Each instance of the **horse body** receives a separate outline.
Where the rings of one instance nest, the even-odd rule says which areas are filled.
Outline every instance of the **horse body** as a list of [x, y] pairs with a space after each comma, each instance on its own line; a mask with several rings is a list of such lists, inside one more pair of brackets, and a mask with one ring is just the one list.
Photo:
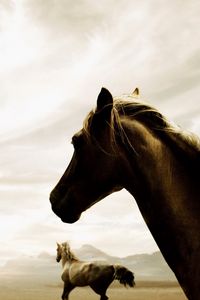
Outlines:
[[69, 245], [65, 243], [58, 244], [57, 253], [57, 261], [62, 260], [63, 272], [61, 277], [64, 283], [64, 288], [62, 298], [63, 300], [67, 300], [70, 292], [76, 287], [90, 286], [95, 292], [101, 296], [101, 300], [108, 299], [105, 292], [114, 279], [118, 279], [121, 283], [125, 285], [127, 284], [132, 287], [134, 286], [134, 276], [132, 272], [123, 266], [103, 264], [92, 262], [84, 262], [77, 259], [71, 251]]
[[113, 275], [113, 267], [110, 265], [99, 265], [95, 263], [78, 261], [70, 265], [65, 268], [62, 275], [62, 281], [66, 281], [67, 278], [74, 286], [79, 286], [79, 287], [83, 286], [92, 284], [95, 281], [100, 277], [110, 273], [111, 274]]
[[135, 199], [146, 223], [168, 264], [174, 272], [188, 299], [193, 300], [200, 299], [200, 263], [200, 203], [199, 199], [200, 191], [199, 179], [200, 159], [200, 141], [191, 135], [184, 134], [180, 129], [173, 126], [156, 110], [149, 106], [137, 101], [131, 96], [113, 99], [111, 94], [103, 88], [97, 99], [97, 108], [88, 115], [84, 123], [83, 129], [71, 138], [75, 149], [73, 157], [66, 171], [52, 192], [50, 197], [53, 211], [65, 222], [71, 223], [78, 220], [82, 212], [106, 196], [123, 188], [127, 189]]

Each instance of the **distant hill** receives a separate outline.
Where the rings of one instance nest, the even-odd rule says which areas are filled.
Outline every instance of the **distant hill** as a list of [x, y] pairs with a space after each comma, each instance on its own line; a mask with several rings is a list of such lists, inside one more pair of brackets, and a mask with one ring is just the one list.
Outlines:
[[[99, 261], [114, 264], [121, 264], [129, 268], [134, 272], [136, 280], [159, 281], [176, 281], [176, 278], [164, 260], [160, 252], [156, 252], [152, 254], [140, 254], [128, 256], [123, 258], [111, 256], [100, 250], [90, 245], [84, 245], [80, 248], [73, 251], [81, 260], [92, 261]], [[8, 261], [5, 266], [0, 268], [0, 275], [1, 281], [13, 277], [17, 280], [33, 281], [37, 281], [41, 284], [59, 284], [61, 281], [60, 277], [61, 275], [61, 264], [56, 263], [56, 257], [45, 252], [41, 252], [37, 257], [28, 256], [24, 256], [17, 259]]]
[[82, 248], [76, 249], [75, 248], [73, 252], [74, 252], [80, 259], [85, 260], [106, 261], [110, 263], [114, 263], [116, 259], [120, 259], [119, 258], [112, 256], [109, 255], [102, 251], [98, 249], [93, 246], [86, 244], [81, 247]]
[[155, 280], [172, 281], [176, 279], [173, 273], [165, 261], [160, 251], [155, 252], [152, 254], [140, 254], [132, 255], [125, 257], [121, 258], [119, 257], [111, 256], [100, 250], [90, 245], [83, 245], [80, 249], [74, 250], [74, 251], [79, 258], [83, 260], [87, 260], [104, 261], [108, 263], [115, 264], [121, 264], [132, 270], [135, 274], [136, 278], [143, 280]]

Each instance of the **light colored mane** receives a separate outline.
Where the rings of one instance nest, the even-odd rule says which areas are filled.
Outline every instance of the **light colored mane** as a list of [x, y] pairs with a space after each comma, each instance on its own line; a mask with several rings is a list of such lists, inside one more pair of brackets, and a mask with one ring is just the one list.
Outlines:
[[63, 255], [67, 260], [67, 261], [71, 262], [74, 261], [78, 261], [78, 259], [75, 254], [71, 251], [69, 244], [67, 242], [63, 242], [65, 243], [62, 243], [62, 257], [63, 259]]
[[[155, 135], [159, 136], [164, 139], [178, 147], [181, 152], [184, 152], [192, 158], [200, 160], [200, 140], [195, 134], [185, 131], [178, 126], [169, 121], [157, 110], [153, 107], [137, 99], [131, 95], [125, 95], [119, 98], [114, 98], [113, 107], [111, 113], [111, 120], [110, 124], [112, 140], [115, 142], [116, 140], [116, 131], [123, 141], [129, 144], [134, 152], [134, 145], [131, 145], [129, 140], [124, 131], [123, 127], [121, 123], [120, 116], [126, 116], [130, 118], [135, 119], [142, 123], [151, 130]], [[87, 136], [91, 139], [91, 128], [92, 122], [95, 112], [91, 111], [87, 116], [83, 124], [83, 129]]]

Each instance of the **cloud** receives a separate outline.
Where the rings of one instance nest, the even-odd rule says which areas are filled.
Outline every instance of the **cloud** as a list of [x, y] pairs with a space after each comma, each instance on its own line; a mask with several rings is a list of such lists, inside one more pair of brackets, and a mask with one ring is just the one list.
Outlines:
[[[180, 3], [178, 0], [164, 5], [157, 1], [148, 2], [144, 1], [139, 2], [121, 1], [116, 4], [112, 1], [94, 5], [92, 1], [80, 1], [76, 2], [66, 1], [30, 1], [23, 4], [19, 11], [21, 18], [16, 33], [22, 35], [18, 42], [22, 50], [26, 52], [33, 48], [32, 54], [27, 58], [26, 65], [8, 75], [7, 79], [2, 75], [2, 87], [0, 95], [10, 108], [1, 111], [1, 125], [7, 128], [5, 133], [8, 134], [8, 130], [31, 131], [36, 122], [42, 124], [44, 119], [49, 123], [50, 118], [54, 117], [50, 112], [60, 110], [66, 102], [66, 118], [80, 106], [79, 115], [82, 109], [86, 111], [95, 104], [96, 95], [102, 85], [111, 89], [114, 95], [130, 91], [137, 85], [141, 86], [144, 96], [148, 96], [153, 104], [158, 104], [162, 109], [162, 103], [176, 96], [194, 88], [198, 83], [198, 43], [191, 42], [194, 37], [198, 39], [199, 31], [195, 25], [198, 19], [197, 9], [198, 5], [197, 1]], [[16, 51], [16, 46], [15, 51], [11, 53], [6, 61], [12, 61]], [[173, 11], [179, 11], [179, 18], [175, 15]], [[18, 101], [16, 106], [15, 95], [18, 95]], [[9, 49], [14, 49], [13, 45], [8, 44]], [[20, 56], [25, 62], [25, 58], [22, 52]], [[45, 30], [51, 31], [51, 36], [47, 34]], [[170, 23], [161, 21], [170, 19]], [[184, 104], [189, 107], [189, 100]], [[12, 79], [12, 90], [9, 83]], [[57, 34], [58, 28], [62, 35]], [[20, 44], [24, 39], [26, 44]], [[11, 118], [13, 122], [7, 122]], [[76, 24], [74, 27], [73, 19]]]
[[[5, 213], [2, 221], [6, 227], [6, 232], [2, 226], [1, 241], [4, 244], [5, 237], [9, 246], [13, 249], [12, 254], [15, 258], [18, 254], [37, 254], [45, 250], [53, 254], [55, 251], [55, 245], [56, 241], [70, 241], [73, 247], [79, 247], [84, 244], [91, 244], [101, 249], [117, 255], [124, 256], [130, 254], [144, 252], [143, 243], [147, 243], [150, 253], [158, 249], [146, 227], [139, 212], [136, 210], [136, 205], [133, 198], [125, 191], [111, 195], [84, 213], [79, 222], [72, 225], [63, 223], [48, 209], [49, 203], [47, 203], [46, 198], [36, 192], [28, 195], [28, 191], [23, 191], [16, 193], [16, 197], [21, 200], [18, 202], [12, 201], [12, 194], [10, 191], [11, 199], [7, 198], [7, 205], [1, 210]], [[121, 247], [117, 247], [119, 243], [119, 238]]]
[[10, 17], [12, 12], [13, 12], [14, 4], [15, 3], [11, 0], [1, 0], [0, 3], [0, 31], [2, 31], [6, 28], [7, 22]]
[[[67, 167], [73, 151], [70, 141], [72, 134], [82, 127], [82, 122], [87, 113], [96, 105], [96, 98], [102, 86], [108, 87], [114, 96], [130, 92], [138, 85], [141, 89], [142, 97], [146, 98], [162, 112], [186, 128], [199, 132], [199, 104], [198, 100], [199, 90], [199, 30], [197, 25], [199, 18], [199, 1], [177, 1], [165, 2], [156, 0], [150, 1], [109, 1], [103, 0], [98, 3], [91, 0], [79, 1], [53, 1], [32, 0], [28, 1], [0, 1], [0, 23], [1, 37], [0, 48], [3, 54], [0, 59], [1, 68], [0, 73], [1, 86], [0, 93], [0, 123], [1, 131], [0, 184], [2, 228], [8, 226], [1, 242], [5, 242], [7, 233], [7, 247], [16, 247], [16, 251], [39, 252], [46, 248], [53, 249], [55, 240], [71, 240], [73, 245], [78, 247], [83, 243], [91, 243], [111, 254], [124, 255], [135, 252], [153, 251], [157, 248], [146, 226], [132, 197], [123, 191], [107, 198], [85, 212], [78, 223], [71, 225], [62, 223], [51, 211], [49, 201], [49, 193]], [[21, 243], [25, 247], [20, 250]]]
[[[32, 0], [27, 3], [26, 9], [26, 13], [30, 15], [33, 19], [36, 24], [40, 25], [45, 26], [47, 30], [51, 31], [58, 36], [67, 33], [66, 38], [73, 37], [73, 38], [78, 36], [80, 38], [85, 36], [90, 32], [94, 31], [107, 20], [108, 22], [112, 14], [115, 10], [115, 7], [120, 5], [113, 1], [110, 1], [109, 4], [105, 1], [101, 1], [101, 3], [95, 3], [90, 0], [79, 1], [63, 0], [56, 2], [52, 0], [48, 1], [37, 0], [37, 1]], [[125, 1], [120, 2], [125, 4]], [[46, 13], [48, 10], [48, 14]]]
[[[147, 233], [147, 228], [138, 212], [139, 211], [134, 212], [135, 203], [131, 196], [124, 191], [113, 195], [102, 201], [95, 206], [91, 208], [91, 211], [86, 211], [78, 222], [72, 225], [62, 223], [53, 213], [49, 213], [48, 217], [44, 215], [23, 228], [15, 236], [12, 242], [18, 245], [25, 245], [31, 235], [31, 243], [23, 247], [23, 251], [27, 251], [30, 247], [34, 253], [39, 253], [44, 250], [54, 254], [55, 251], [55, 242], [70, 241], [73, 247], [79, 247], [84, 244], [91, 244], [110, 253], [117, 255], [125, 256], [129, 254], [145, 252], [142, 245], [147, 242], [149, 251], [152, 252], [158, 249], [150, 233]], [[120, 247], [116, 247], [119, 243], [120, 238]]]

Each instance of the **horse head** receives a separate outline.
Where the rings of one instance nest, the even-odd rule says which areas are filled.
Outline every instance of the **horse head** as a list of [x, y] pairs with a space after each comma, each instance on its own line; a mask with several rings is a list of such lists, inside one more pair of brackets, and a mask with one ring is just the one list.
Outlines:
[[71, 252], [69, 244], [67, 242], [63, 242], [62, 244], [57, 243], [57, 256], [56, 258], [57, 262], [61, 262], [60, 261], [63, 257], [64, 255], [67, 259], [71, 258]]
[[115, 191], [117, 191], [123, 188], [123, 172], [119, 157], [121, 155], [120, 151], [116, 151], [117, 145], [117, 140], [114, 131], [112, 119], [115, 118], [115, 110], [113, 107], [113, 97], [107, 89], [103, 88], [102, 89], [97, 99], [97, 106], [95, 110], [90, 112], [87, 117], [81, 130], [72, 137], [72, 143], [74, 147], [74, 153], [70, 163], [60, 180], [51, 193], [50, 198], [53, 211], [61, 218], [63, 222], [72, 223], [76, 221], [80, 218], [81, 213], [100, 200]]
[[56, 261], [59, 262], [60, 262], [60, 261], [62, 257], [62, 244], [61, 246], [58, 242], [57, 244], [57, 252]]

